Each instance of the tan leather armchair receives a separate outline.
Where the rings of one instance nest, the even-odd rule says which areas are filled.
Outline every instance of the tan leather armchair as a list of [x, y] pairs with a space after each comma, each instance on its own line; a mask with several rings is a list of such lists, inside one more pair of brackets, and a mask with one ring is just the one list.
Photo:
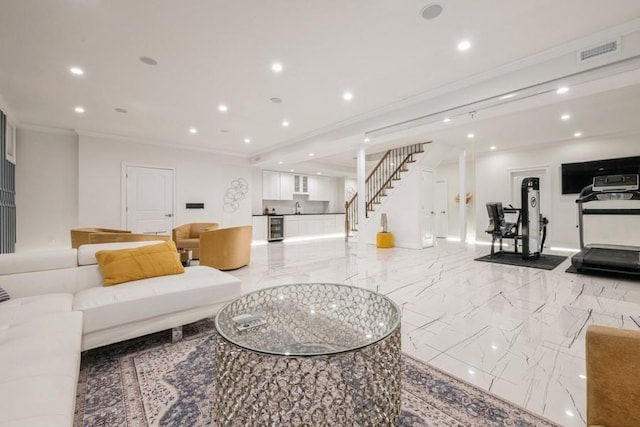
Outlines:
[[248, 265], [250, 261], [252, 234], [252, 226], [241, 226], [202, 232], [200, 238], [200, 265], [206, 265], [221, 270], [233, 270]]
[[586, 334], [587, 413], [587, 426], [625, 427], [640, 426], [640, 388], [639, 384], [640, 372], [640, 331], [590, 325]]
[[89, 240], [91, 235], [97, 233], [111, 233], [128, 234], [132, 231], [105, 228], [91, 227], [85, 227], [83, 228], [70, 229], [71, 243], [72, 248], [76, 248], [83, 244], [88, 244], [91, 242]]
[[193, 259], [200, 259], [200, 236], [203, 231], [208, 230], [214, 230], [219, 228], [219, 223], [187, 223], [189, 224], [184, 224], [177, 227], [172, 230], [172, 238], [178, 249], [184, 249], [191, 250]]
[[89, 243], [102, 243], [123, 242], [146, 241], [166, 241], [170, 240], [171, 236], [167, 235], [144, 234], [128, 232], [130, 233], [94, 233], [89, 235]]

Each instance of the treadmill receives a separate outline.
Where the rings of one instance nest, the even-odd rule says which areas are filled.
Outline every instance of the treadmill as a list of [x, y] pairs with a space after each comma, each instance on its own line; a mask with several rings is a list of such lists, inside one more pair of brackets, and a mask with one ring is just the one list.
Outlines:
[[597, 244], [584, 245], [583, 215], [640, 215], [640, 208], [595, 208], [585, 208], [585, 204], [593, 202], [608, 200], [640, 200], [639, 174], [632, 175], [614, 175], [594, 177], [593, 184], [584, 188], [576, 201], [578, 208], [578, 225], [581, 251], [572, 257], [571, 261], [577, 272], [594, 272], [617, 273], [640, 276], [640, 246]]

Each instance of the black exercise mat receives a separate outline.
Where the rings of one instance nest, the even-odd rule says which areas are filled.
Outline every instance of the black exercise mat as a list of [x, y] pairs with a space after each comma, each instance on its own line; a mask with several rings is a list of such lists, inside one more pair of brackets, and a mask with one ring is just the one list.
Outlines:
[[521, 254], [503, 253], [496, 253], [492, 259], [490, 255], [483, 256], [475, 259], [477, 261], [496, 263], [500, 264], [520, 266], [548, 270], [552, 270], [564, 261], [568, 256], [561, 256], [542, 254], [539, 259], [533, 260], [523, 260]]

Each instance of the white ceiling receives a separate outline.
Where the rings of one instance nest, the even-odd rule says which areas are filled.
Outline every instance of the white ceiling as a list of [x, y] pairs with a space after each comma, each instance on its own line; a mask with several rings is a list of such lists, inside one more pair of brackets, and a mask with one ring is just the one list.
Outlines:
[[[443, 13], [435, 20], [424, 20], [419, 13], [431, 0], [380, 1], [362, 0], [285, 1], [157, 0], [4, 0], [0, 17], [0, 96], [21, 127], [42, 126], [125, 137], [241, 156], [264, 168], [287, 169], [293, 165], [338, 174], [354, 168], [351, 159], [367, 131], [578, 72], [607, 62], [577, 65], [574, 51], [613, 37], [623, 37], [622, 54], [608, 61], [640, 54], [640, 1], [612, 0], [604, 4], [599, 0], [490, 0], [476, 1], [442, 0]], [[484, 110], [444, 127], [440, 121], [407, 132], [391, 133], [369, 143], [369, 152], [418, 138], [456, 143], [472, 128], [478, 136], [474, 144], [481, 151], [491, 145], [527, 144], [566, 139], [567, 124], [557, 118], [559, 111], [571, 110], [576, 120], [591, 124], [602, 121], [592, 134], [639, 130], [640, 79], [636, 73], [615, 71], [591, 78], [582, 91], [573, 89], [565, 99], [549, 94]], [[460, 53], [455, 47], [462, 38], [472, 41], [472, 49]], [[68, 73], [71, 66], [82, 66], [86, 75], [77, 78]], [[273, 61], [280, 61], [285, 69], [278, 76], [269, 69]], [[156, 67], [141, 63], [141, 55], [158, 60]], [[351, 103], [341, 99], [345, 89], [355, 94]], [[72, 110], [79, 104], [87, 110], [82, 116]], [[216, 107], [223, 102], [230, 110], [221, 114]], [[284, 118], [292, 123], [288, 129], [279, 125]], [[315, 152], [314, 163], [307, 162], [309, 151]], [[282, 104], [270, 103], [272, 97], [282, 98]], [[125, 108], [129, 113], [117, 113], [114, 108]], [[189, 133], [190, 126], [198, 129], [196, 136]]]

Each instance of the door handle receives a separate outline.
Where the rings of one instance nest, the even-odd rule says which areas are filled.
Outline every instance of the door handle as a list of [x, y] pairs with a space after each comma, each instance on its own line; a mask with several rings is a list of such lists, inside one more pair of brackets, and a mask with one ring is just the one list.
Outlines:
[[170, 217], [174, 216], [170, 213], [166, 214], [165, 213], [165, 217]]

